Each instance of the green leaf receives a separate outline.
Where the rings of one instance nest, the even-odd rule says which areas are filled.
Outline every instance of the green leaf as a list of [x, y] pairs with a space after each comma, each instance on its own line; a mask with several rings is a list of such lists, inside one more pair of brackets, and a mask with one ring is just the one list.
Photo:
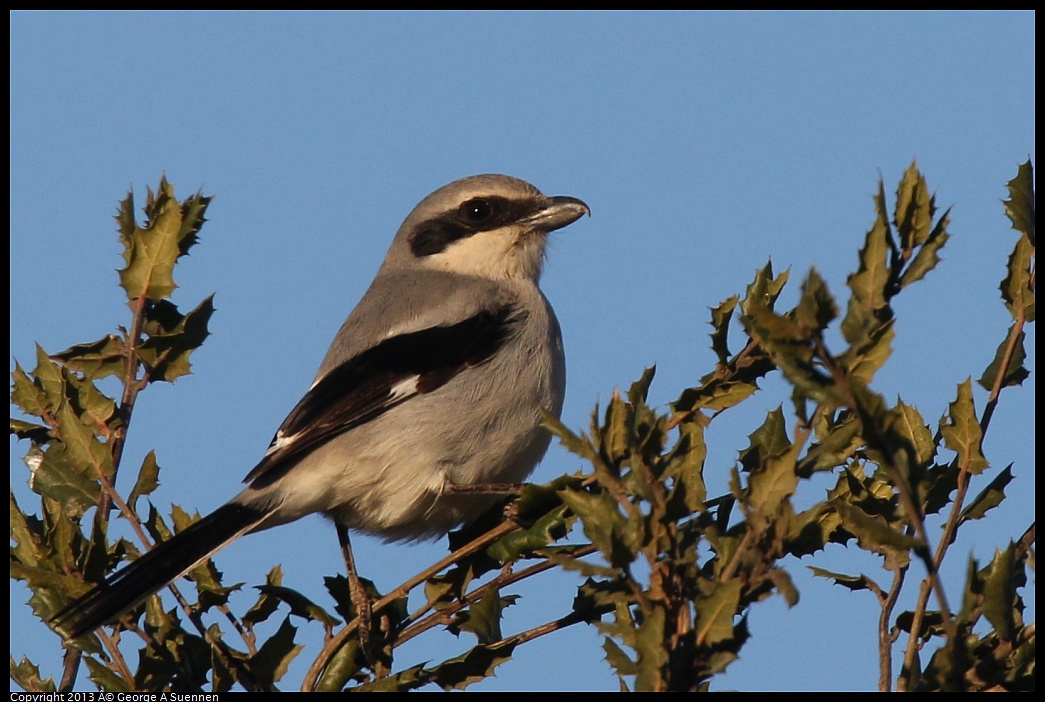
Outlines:
[[716, 307], [711, 309], [711, 319], [710, 323], [713, 328], [711, 335], [711, 347], [718, 359], [719, 364], [724, 365], [728, 363], [730, 355], [728, 344], [728, 330], [731, 319], [739, 300], [738, 296], [734, 295], [721, 303]]
[[721, 380], [712, 373], [705, 385], [698, 388], [688, 388], [683, 391], [676, 402], [671, 405], [674, 412], [681, 413], [690, 412], [697, 409], [705, 409], [717, 412], [734, 406], [744, 401], [758, 390], [756, 382], [744, 380]]
[[[1029, 375], [1029, 371], [1022, 365], [1026, 357], [1024, 347], [1025, 333], [1021, 328], [1012, 340], [1012, 351], [1004, 372], [1000, 387], [1020, 386]], [[993, 391], [1000, 368], [1010, 344], [1010, 340], [1016, 329], [1015, 323], [999, 345], [994, 358], [978, 381], [980, 385], [989, 391]]]
[[127, 348], [123, 338], [110, 334], [95, 342], [75, 345], [57, 354], [53, 354], [51, 358], [62, 363], [67, 368], [81, 372], [88, 378], [97, 379], [112, 376], [121, 376], [126, 372], [127, 360]]
[[515, 601], [515, 596], [501, 597], [499, 588], [491, 588], [476, 602], [472, 602], [467, 609], [468, 616], [466, 621], [461, 623], [460, 629], [475, 634], [480, 644], [491, 644], [503, 638], [501, 630], [501, 621], [503, 609]]
[[1009, 199], [1003, 201], [1006, 214], [1012, 223], [1012, 228], [1026, 235], [1031, 245], [1036, 245], [1035, 225], [1036, 221], [1036, 206], [1034, 190], [1033, 169], [1030, 159], [1019, 166], [1017, 176], [1008, 182]]
[[[74, 545], [67, 548], [63, 553], [75, 553], [82, 554], [77, 559], [77, 563], [86, 581], [91, 582], [101, 582], [111, 570], [114, 561], [122, 560], [126, 552], [126, 541], [119, 540], [111, 554], [107, 537], [109, 524], [108, 516], [99, 511], [95, 511], [93, 521], [93, 527], [85, 547], [81, 548], [78, 543], [83, 539], [79, 529], [71, 529]], [[68, 513], [63, 507], [63, 515]]]
[[143, 461], [136, 482], [131, 491], [127, 500], [127, 504], [133, 509], [139, 497], [151, 494], [159, 485], [158, 479], [159, 467], [156, 460], [155, 451], [151, 449]]
[[733, 620], [739, 607], [741, 592], [741, 582], [738, 580], [718, 581], [710, 593], [698, 597], [694, 603], [697, 615], [696, 632], [698, 646], [713, 645], [734, 638], [734, 629]]
[[[255, 625], [266, 620], [278, 610], [280, 599], [262, 592], [257, 601], [241, 618], [246, 624]], [[282, 583], [282, 571], [281, 566], [277, 564], [269, 572], [266, 576], [266, 585], [279, 587]]]
[[[424, 686], [430, 683], [430, 671], [426, 670], [423, 665], [416, 665], [397, 673], [378, 678], [369, 682], [350, 689], [351, 692], [407, 692]], [[359, 648], [350, 644], [343, 647], [336, 656], [343, 657], [344, 670], [335, 678], [327, 682], [320, 691], [338, 691], [341, 687], [333, 687], [337, 677], [345, 677], [347, 682], [349, 667], [349, 655]]]
[[93, 381], [79, 376], [76, 372], [65, 369], [63, 372], [68, 403], [80, 417], [84, 424], [90, 428], [96, 435], [107, 436], [109, 432], [109, 422], [115, 416], [116, 408], [115, 401], [100, 391]]
[[541, 516], [528, 527], [511, 532], [500, 539], [489, 547], [486, 553], [499, 562], [509, 562], [528, 556], [548, 546], [566, 535], [574, 520], [564, 504], [550, 510]]
[[771, 520], [776, 516], [779, 508], [796, 490], [798, 483], [798, 476], [796, 472], [796, 462], [801, 446], [795, 443], [785, 451], [767, 457], [762, 466], [750, 473], [748, 497], [745, 501], [753, 507], [757, 514]]
[[629, 415], [628, 409], [619, 392], [615, 390], [606, 408], [604, 421], [601, 429], [597, 434], [600, 451], [604, 461], [612, 467], [626, 459], [630, 452], [630, 435], [628, 423]]
[[902, 400], [898, 400], [897, 405], [889, 411], [889, 421], [888, 426], [891, 433], [902, 440], [904, 447], [908, 452], [913, 463], [917, 466], [926, 466], [931, 462], [935, 454], [936, 448], [932, 434], [916, 407], [905, 404]]
[[288, 615], [274, 635], [266, 641], [250, 659], [250, 669], [257, 678], [259, 683], [270, 686], [281, 679], [285, 674], [291, 662], [304, 646], [294, 643], [294, 637], [297, 630], [291, 623]]
[[821, 501], [809, 509], [789, 516], [785, 533], [784, 548], [786, 553], [799, 557], [816, 553], [824, 548], [840, 525], [840, 520], [834, 510], [830, 509], [827, 503]]
[[1005, 498], [1005, 487], [1013, 480], [1012, 469], [1012, 463], [1002, 471], [962, 510], [958, 522], [959, 526], [968, 521], [982, 519], [989, 510], [999, 505]]
[[592, 461], [596, 460], [597, 455], [587, 438], [577, 434], [572, 431], [556, 417], [547, 412], [544, 408], [541, 408], [542, 420], [541, 424], [555, 436], [559, 438], [561, 444], [569, 451], [582, 458]]
[[13, 385], [11, 395], [11, 401], [27, 414], [50, 420], [65, 400], [65, 381], [61, 368], [50, 359], [41, 347], [37, 344], [37, 367], [28, 375], [18, 363], [12, 374]]
[[43, 444], [50, 440], [50, 436], [49, 429], [45, 426], [22, 420], [10, 418], [10, 433], [20, 439], [28, 440], [35, 444]]
[[762, 465], [770, 456], [779, 454], [789, 449], [792, 442], [788, 439], [782, 407], [778, 407], [767, 414], [766, 418], [762, 425], [749, 435], [749, 446], [740, 452], [739, 460], [744, 470], [751, 471]]
[[46, 394], [23, 369], [17, 361], [15, 367], [11, 373], [12, 385], [10, 397], [11, 403], [16, 405], [27, 414], [38, 417], [44, 417], [50, 414], [51, 408]]
[[635, 691], [642, 692], [663, 691], [665, 687], [665, 667], [668, 660], [668, 653], [665, 627], [666, 613], [662, 607], [657, 607], [646, 615], [636, 632], [634, 647], [637, 653]]
[[983, 434], [974, 408], [970, 379], [958, 385], [958, 394], [956, 400], [949, 405], [949, 413], [946, 423], [941, 421], [940, 432], [944, 438], [945, 446], [958, 454], [959, 464], [965, 466], [969, 472], [975, 475], [983, 472], [988, 467], [988, 463], [982, 452], [981, 444]]
[[149, 336], [138, 348], [138, 356], [149, 369], [149, 382], [164, 381], [170, 382], [191, 372], [190, 354], [201, 346], [209, 335], [208, 322], [215, 310], [212, 295], [206, 298], [193, 310], [182, 316], [174, 305], [168, 301], [157, 303], [149, 313], [145, 329]]
[[900, 279], [900, 287], [902, 288], [920, 280], [940, 263], [939, 252], [949, 239], [950, 235], [946, 229], [950, 222], [948, 209], [941, 217], [936, 226], [929, 235], [928, 239], [918, 248], [917, 252], [904, 271]]
[[[605, 659], [610, 665], [619, 678], [636, 675], [638, 670], [636, 663], [609, 637], [605, 637], [602, 646], [605, 653]], [[620, 683], [624, 684], [623, 679]]]
[[772, 265], [770, 260], [766, 266], [758, 270], [753, 281], [747, 288], [745, 297], [741, 304], [741, 310], [744, 315], [749, 315], [751, 306], [758, 306], [772, 309], [778, 297], [789, 277], [789, 270], [782, 273], [774, 279]]
[[22, 512], [16, 500], [13, 489], [9, 489], [9, 539], [15, 544], [10, 547], [10, 557], [12, 561], [24, 564], [28, 566], [36, 566], [46, 555], [41, 549], [43, 527], [39, 520]]
[[857, 272], [848, 276], [847, 283], [852, 292], [847, 314], [841, 325], [842, 336], [852, 345], [861, 342], [869, 331], [879, 326], [881, 322], [888, 321], [885, 289], [890, 277], [888, 258], [890, 251], [891, 233], [885, 206], [884, 186], [879, 179], [879, 190], [875, 198], [876, 221], [866, 235], [865, 242], [859, 253], [859, 264]]
[[938, 513], [952, 501], [951, 495], [958, 488], [959, 467], [952, 462], [948, 462], [944, 465], [934, 464], [928, 468], [923, 477], [924, 511], [926, 515]]
[[841, 363], [848, 369], [850, 377], [860, 381], [866, 385], [872, 382], [875, 374], [886, 362], [891, 355], [892, 351], [891, 343], [895, 336], [894, 323], [890, 320], [868, 331], [859, 341], [855, 343], [840, 356]]
[[[24, 656], [17, 664], [11, 655], [10, 660], [10, 676], [13, 681], [28, 692], [37, 692], [52, 693], [56, 691], [55, 683], [50, 676], [45, 679], [40, 678], [39, 668]], [[20, 699], [13, 692], [12, 699]]]
[[277, 599], [289, 605], [291, 615], [298, 616], [310, 621], [318, 621], [328, 627], [332, 627], [340, 624], [340, 620], [328, 613], [321, 607], [304, 595], [297, 591], [283, 586], [268, 584], [254, 587], [261, 593]]
[[65, 445], [68, 458], [71, 464], [77, 467], [81, 474], [96, 479], [102, 475], [110, 478], [113, 472], [112, 459], [108, 445], [99, 440], [95, 433], [93, 426], [87, 426], [68, 404], [64, 404], [58, 412], [59, 426], [59, 437]]
[[797, 473], [806, 478], [814, 472], [828, 471], [845, 464], [858, 448], [862, 447], [863, 439], [859, 435], [861, 422], [855, 417], [848, 414], [832, 427], [825, 424], [818, 428], [819, 442], [811, 446], [799, 463]]
[[824, 280], [814, 268], [810, 272], [802, 285], [802, 296], [794, 311], [794, 320], [810, 330], [824, 330], [837, 316], [839, 310]]
[[[324, 586], [335, 603], [335, 611], [346, 621], [351, 621], [358, 613], [353, 602], [348, 580], [346, 576], [340, 575], [324, 577]], [[278, 565], [270, 571], [270, 579], [266, 579], [269, 585], [280, 585], [282, 581], [282, 572]], [[263, 595], [258, 601], [259, 617], [263, 614], [267, 617], [264, 613], [276, 600]], [[364, 588], [369, 592], [366, 579], [360, 578]]]
[[788, 572], [778, 567], [773, 567], [767, 574], [767, 578], [771, 581], [778, 592], [784, 599], [789, 608], [793, 607], [799, 602], [799, 592]]
[[[338, 692], [342, 691], [350, 679], [361, 670], [360, 660], [364, 660], [361, 654], [358, 640], [350, 640], [337, 650], [324, 670], [315, 688], [315, 692]], [[387, 683], [392, 685], [389, 691], [406, 691], [422, 686], [427, 683], [427, 679], [422, 680], [418, 675], [423, 669], [423, 665], [418, 665], [395, 674], [376, 680], [374, 684]], [[412, 687], [411, 682], [416, 683]]]
[[37, 493], [51, 498], [65, 507], [69, 516], [78, 517], [91, 507], [96, 505], [102, 492], [97, 477], [85, 474], [83, 465], [72, 457], [68, 448], [62, 443], [52, 443], [41, 453], [34, 450], [25, 459], [30, 462], [31, 475], [29, 486]]
[[992, 625], [1000, 638], [1006, 641], [1012, 641], [1016, 625], [1014, 610], [1017, 598], [1014, 578], [1015, 556], [1015, 546], [1010, 542], [1006, 550], [996, 550], [994, 559], [984, 570], [983, 613]]
[[644, 370], [639, 380], [635, 381], [631, 386], [627, 394], [629, 402], [634, 406], [645, 403], [648, 393], [649, 388], [655, 375], [656, 370], [656, 366], [651, 366]]
[[669, 497], [669, 505], [668, 517], [675, 520], [702, 510], [707, 499], [707, 490], [703, 477], [703, 471], [707, 453], [703, 427], [698, 422], [683, 422], [678, 426], [679, 434], [678, 439], [667, 459], [667, 467], [663, 475], [672, 481]]
[[934, 438], [917, 409], [898, 399], [897, 405], [887, 411], [883, 425], [874, 429], [885, 436], [885, 444], [879, 448], [868, 450], [868, 456], [878, 464], [890, 464], [905, 478], [914, 490], [919, 492], [923, 489], [922, 483], [926, 470], [932, 463], [936, 449]]
[[122, 203], [116, 217], [121, 241], [125, 247], [123, 254], [127, 266], [119, 272], [122, 287], [126, 290], [129, 300], [135, 300], [144, 295], [155, 302], [169, 297], [176, 287], [173, 278], [173, 268], [178, 258], [186, 253], [197, 240], [197, 234], [205, 219], [204, 214], [211, 198], [202, 196], [198, 193], [180, 204], [175, 198], [173, 187], [163, 178], [157, 191], [148, 190], [145, 208], [146, 220], [144, 227], [136, 226], [133, 214], [133, 198], [130, 194]]
[[126, 267], [119, 271], [121, 286], [125, 289], [129, 300], [135, 300], [143, 296], [153, 300], [160, 300], [170, 296], [176, 287], [173, 277], [173, 270], [176, 260], [181, 254], [179, 235], [182, 224], [182, 215], [177, 203], [161, 186], [161, 205], [157, 205], [154, 212], [154, 218], [148, 222], [145, 229], [136, 227], [132, 234], [124, 240]]
[[133, 689], [127, 681], [117, 674], [113, 668], [92, 656], [85, 656], [83, 659], [86, 664], [89, 671], [89, 679], [96, 684], [99, 688], [108, 692], [129, 692]]
[[515, 641], [510, 640], [490, 645], [481, 644], [474, 647], [462, 655], [448, 660], [430, 669], [429, 679], [438, 684], [446, 691], [457, 689], [461, 690], [492, 675], [495, 668], [510, 659], [516, 645]]
[[930, 196], [924, 176], [920, 173], [915, 162], [912, 163], [902, 178], [896, 194], [896, 205], [894, 219], [902, 251], [909, 252], [927, 241], [935, 212], [934, 198]]
[[834, 407], [841, 406], [844, 399], [833, 379], [820, 370], [820, 366], [814, 362], [815, 349], [812, 331], [785, 315], [778, 315], [766, 306], [749, 305], [747, 313], [741, 320], [750, 336], [761, 344], [800, 396]]
[[868, 550], [893, 560], [897, 565], [902, 566], [909, 562], [911, 550], [919, 546], [921, 542], [914, 538], [910, 537], [893, 527], [882, 516], [872, 516], [860, 509], [841, 500], [836, 500], [832, 503], [841, 520], [842, 527], [855, 536], [861, 548]]
[[638, 544], [627, 538], [631, 532], [627, 527], [625, 515], [621, 514], [618, 503], [613, 497], [606, 493], [591, 494], [577, 491], [564, 490], [559, 493], [565, 504], [581, 519], [584, 533], [601, 552], [608, 562], [615, 567], [620, 567], [630, 563], [634, 560]]
[[869, 590], [875, 593], [880, 593], [881, 589], [877, 585], [874, 580], [863, 574], [856, 576], [838, 573], [811, 566], [807, 566], [814, 576], [834, 580], [835, 584], [840, 585], [852, 591]]
[[1034, 271], [1035, 249], [1028, 236], [1023, 236], [1017, 242], [1008, 260], [1006, 277], [1002, 280], [999, 287], [1002, 297], [1014, 320], [1035, 321], [1035, 296]]
[[64, 381], [65, 377], [58, 365], [51, 360], [41, 346], [37, 343], [36, 347], [37, 355], [37, 364], [32, 373], [36, 385], [41, 388], [49, 399], [54, 400], [52, 407], [57, 408], [64, 398]]

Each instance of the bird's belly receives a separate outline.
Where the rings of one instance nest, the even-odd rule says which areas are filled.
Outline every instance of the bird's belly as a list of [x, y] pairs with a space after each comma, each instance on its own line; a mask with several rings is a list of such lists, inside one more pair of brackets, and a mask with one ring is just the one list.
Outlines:
[[520, 406], [501, 405], [492, 413], [489, 401], [485, 404], [482, 419], [470, 415], [466, 406], [458, 417], [446, 416], [421, 395], [375, 419], [333, 439], [313, 451], [278, 480], [256, 492], [258, 501], [279, 500], [276, 511], [265, 527], [294, 520], [313, 512], [320, 512], [349, 527], [393, 540], [419, 540], [437, 537], [480, 516], [499, 498], [495, 495], [454, 495], [451, 486], [523, 482], [546, 451], [551, 436], [541, 426], [537, 401]]

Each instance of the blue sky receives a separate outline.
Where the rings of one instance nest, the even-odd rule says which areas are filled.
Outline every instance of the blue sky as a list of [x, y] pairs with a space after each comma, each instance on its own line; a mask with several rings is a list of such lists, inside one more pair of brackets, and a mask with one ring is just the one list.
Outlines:
[[[916, 158], [941, 206], [954, 206], [943, 265], [900, 299], [894, 355], [874, 384], [888, 399], [900, 395], [934, 423], [966, 377], [979, 378], [1011, 321], [996, 294], [1014, 238], [999, 204], [1018, 164], [1035, 156], [1035, 18], [1032, 12], [902, 13], [60, 13], [11, 13], [11, 355], [31, 365], [36, 341], [52, 352], [100, 337], [129, 320], [114, 271], [121, 263], [111, 214], [130, 187], [140, 196], [165, 173], [183, 196], [200, 189], [215, 196], [201, 243], [178, 268], [176, 301], [183, 309], [216, 292], [212, 335], [193, 359], [195, 375], [146, 391], [137, 406], [122, 477], [128, 490], [142, 457], [154, 447], [163, 471], [154, 503], [208, 512], [231, 497], [315, 372], [328, 343], [371, 279], [394, 232], [417, 200], [446, 182], [474, 173], [501, 172], [527, 179], [547, 193], [584, 198], [594, 215], [554, 235], [542, 284], [564, 329], [569, 378], [564, 422], [586, 428], [592, 407], [657, 363], [651, 399], [662, 407], [712, 367], [707, 309], [739, 292], [769, 258], [777, 270], [792, 267], [788, 307], [809, 267], [815, 265], [839, 299], [873, 214], [871, 197], [881, 176], [890, 199], [903, 170]], [[779, 596], [752, 608], [752, 639], [715, 689], [770, 690], [871, 690], [877, 681], [872, 597], [805, 576], [805, 562], [788, 562], [803, 599], [789, 611]], [[1001, 514], [976, 525], [951, 552], [952, 589], [957, 588], [969, 553], [985, 562], [1034, 519], [1034, 329], [1027, 335], [1031, 381], [1003, 396], [985, 446], [995, 472], [1013, 461], [1016, 480]], [[238, 542], [216, 559], [228, 582], [258, 583], [274, 562], [282, 562], [286, 583], [325, 602], [321, 578], [341, 568], [334, 531], [315, 517]], [[577, 628], [523, 647], [477, 690], [615, 690], [595, 629]], [[721, 492], [746, 437], [788, 395], [772, 379], [748, 409], [715, 422], [705, 474], [711, 490]], [[359, 567], [385, 591], [445, 553], [443, 543], [404, 546], [355, 537]], [[59, 643], [29, 612], [25, 587], [11, 583], [11, 654], [27, 656], [58, 677]], [[509, 610], [506, 631], [525, 629], [568, 612], [577, 581], [560, 575], [519, 589], [523, 601]], [[533, 477], [540, 482], [579, 468], [578, 461], [554, 446]], [[436, 644], [400, 653], [399, 664], [411, 665], [469, 645], [437, 636]], [[873, 574], [879, 565], [839, 551], [817, 566]], [[11, 442], [12, 487], [23, 504], [31, 504], [20, 457], [26, 447]], [[314, 640], [287, 676], [299, 681]], [[825, 485], [812, 485], [803, 500], [818, 500]]]

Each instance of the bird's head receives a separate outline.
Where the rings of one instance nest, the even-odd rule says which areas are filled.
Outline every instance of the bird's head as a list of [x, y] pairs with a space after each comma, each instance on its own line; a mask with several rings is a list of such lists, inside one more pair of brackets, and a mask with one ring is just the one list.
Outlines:
[[407, 217], [397, 233], [384, 264], [385, 268], [426, 268], [493, 279], [522, 279], [535, 281], [539, 278], [543, 262], [547, 234], [570, 224], [591, 210], [580, 199], [564, 196], [547, 197], [528, 182], [504, 175], [478, 175], [455, 181], [437, 190], [422, 200]]

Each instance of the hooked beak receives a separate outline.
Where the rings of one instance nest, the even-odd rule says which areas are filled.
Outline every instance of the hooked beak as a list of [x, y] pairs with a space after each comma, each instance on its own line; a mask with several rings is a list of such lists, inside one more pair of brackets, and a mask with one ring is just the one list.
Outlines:
[[567, 196], [556, 196], [547, 198], [545, 207], [522, 222], [531, 228], [547, 233], [565, 227], [574, 222], [582, 216], [591, 214], [590, 208], [582, 200]]

